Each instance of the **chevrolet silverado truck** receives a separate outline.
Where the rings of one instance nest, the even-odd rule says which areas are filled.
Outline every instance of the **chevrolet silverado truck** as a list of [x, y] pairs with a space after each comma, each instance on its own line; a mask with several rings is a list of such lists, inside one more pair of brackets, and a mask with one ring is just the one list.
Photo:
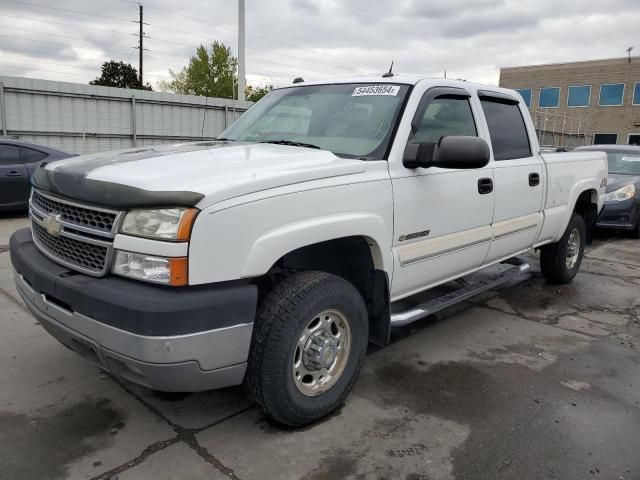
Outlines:
[[554, 283], [570, 283], [580, 267], [588, 225], [592, 225], [603, 204], [607, 179], [606, 156], [599, 152], [541, 154], [532, 122], [521, 97], [512, 90], [463, 82], [386, 75], [381, 78], [298, 84], [274, 90], [249, 109], [216, 140], [138, 148], [81, 156], [42, 166], [35, 171], [30, 206], [31, 227], [16, 232], [9, 242], [17, 290], [41, 325], [63, 344], [114, 376], [160, 391], [195, 392], [241, 384], [268, 415], [281, 423], [296, 426], [319, 420], [343, 402], [357, 378], [368, 343], [386, 345], [393, 327], [407, 324], [515, 277], [529, 267], [519, 254], [539, 248], [542, 275]]

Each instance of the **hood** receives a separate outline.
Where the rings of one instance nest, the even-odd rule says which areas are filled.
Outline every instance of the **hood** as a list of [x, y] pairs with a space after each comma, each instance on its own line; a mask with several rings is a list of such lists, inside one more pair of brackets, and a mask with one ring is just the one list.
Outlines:
[[637, 186], [640, 186], [640, 176], [619, 174], [608, 174], [607, 179], [607, 185], [606, 192], [608, 193], [614, 191], [627, 185], [634, 184]]
[[206, 197], [213, 203], [246, 194], [296, 183], [359, 173], [366, 170], [365, 161], [336, 157], [332, 152], [307, 148], [270, 144], [210, 141], [122, 150], [74, 157], [37, 168], [32, 181], [34, 186], [69, 198], [100, 205], [122, 208], [153, 206], [193, 206]]

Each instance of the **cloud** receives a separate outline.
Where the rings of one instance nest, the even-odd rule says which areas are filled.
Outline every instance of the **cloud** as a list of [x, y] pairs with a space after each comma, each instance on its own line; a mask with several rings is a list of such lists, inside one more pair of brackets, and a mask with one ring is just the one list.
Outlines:
[[[296, 75], [311, 80], [361, 75], [382, 74], [393, 59], [396, 72], [441, 76], [445, 68], [451, 77], [491, 83], [497, 83], [499, 67], [622, 56], [626, 47], [638, 42], [637, 29], [640, 19], [637, 0], [601, 0], [594, 2], [571, 0], [271, 0], [246, 2], [247, 77], [253, 83], [289, 84]], [[18, 71], [39, 77], [86, 83], [97, 75], [102, 62], [111, 59], [129, 61], [137, 67], [137, 32], [138, 4], [124, 0], [105, 0], [99, 3], [76, 0], [29, 0], [29, 5], [11, 0], [4, 0], [0, 17], [0, 73], [13, 75]], [[145, 39], [145, 79], [155, 83], [171, 69], [181, 70], [198, 44], [221, 40], [237, 52], [237, 2], [215, 2], [215, 8], [209, 0], [184, 0], [178, 4], [169, 0], [151, 0], [145, 7], [145, 31], [150, 38]]]

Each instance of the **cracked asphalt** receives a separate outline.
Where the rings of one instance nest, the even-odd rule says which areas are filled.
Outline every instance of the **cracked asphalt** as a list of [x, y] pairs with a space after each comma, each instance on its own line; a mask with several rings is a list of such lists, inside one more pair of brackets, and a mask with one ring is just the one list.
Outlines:
[[589, 249], [578, 277], [569, 286], [551, 286], [541, 278], [535, 255], [530, 256], [533, 271], [515, 282], [394, 333], [394, 343], [383, 349], [371, 349], [356, 387], [340, 410], [318, 424], [294, 431], [270, 423], [246, 398], [241, 388], [188, 395], [162, 395], [112, 379], [54, 341], [26, 311], [14, 289], [7, 245], [10, 232], [28, 223], [24, 217], [0, 216], [0, 477], [4, 479], [193, 479], [395, 479], [414, 480], [457, 479], [640, 479], [640, 241], [609, 235], [597, 239]]

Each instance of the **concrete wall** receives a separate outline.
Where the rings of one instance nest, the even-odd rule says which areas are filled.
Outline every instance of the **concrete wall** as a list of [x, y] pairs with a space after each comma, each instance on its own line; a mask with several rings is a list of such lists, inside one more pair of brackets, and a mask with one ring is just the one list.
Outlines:
[[[557, 114], [556, 118], [548, 114], [545, 130], [549, 130], [554, 120], [556, 120], [555, 132], [560, 132], [560, 127], [569, 128], [568, 122], [564, 126], [558, 116], [564, 116], [581, 121], [583, 131], [592, 129], [597, 133], [618, 133], [618, 144], [627, 144], [629, 134], [640, 134], [640, 105], [632, 105], [634, 85], [640, 81], [640, 57], [632, 57], [631, 62], [624, 58], [546, 65], [502, 68], [500, 74], [500, 86], [520, 89], [531, 88], [532, 92], [531, 112], [534, 119], [546, 113]], [[600, 85], [609, 83], [625, 83], [623, 106], [599, 106]], [[588, 107], [568, 107], [568, 86], [591, 85], [591, 95]], [[538, 108], [539, 93], [541, 87], [560, 87], [559, 108]]]
[[135, 90], [14, 77], [0, 76], [0, 136], [34, 142], [80, 154], [155, 144], [181, 142], [212, 138], [218, 135], [250, 106], [252, 102], [240, 102], [224, 99]]

